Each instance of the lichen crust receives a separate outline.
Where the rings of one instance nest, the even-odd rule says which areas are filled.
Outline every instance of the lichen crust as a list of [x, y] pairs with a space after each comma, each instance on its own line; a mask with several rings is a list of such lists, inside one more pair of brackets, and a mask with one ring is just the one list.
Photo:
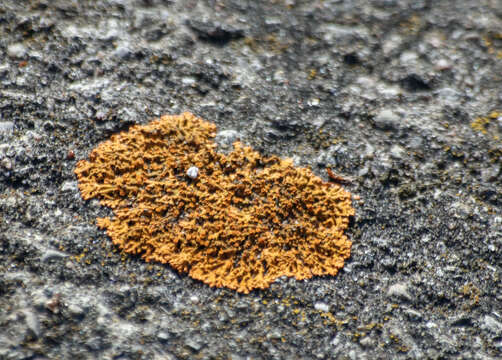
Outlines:
[[[98, 227], [104, 229], [113, 242], [125, 253], [137, 254], [147, 261], [166, 263], [178, 271], [216, 287], [226, 287], [243, 293], [266, 288], [279, 277], [286, 276], [302, 280], [317, 275], [336, 275], [350, 255], [351, 243], [344, 233], [354, 212], [351, 202], [351, 195], [338, 184], [325, 182], [309, 169], [294, 167], [292, 161], [274, 156], [266, 157], [237, 141], [229, 154], [219, 153], [213, 140], [216, 133], [215, 125], [186, 112], [180, 115], [160, 117], [146, 125], [134, 125], [129, 130], [113, 135], [90, 152], [89, 159], [77, 162], [75, 170], [81, 195], [85, 200], [96, 198], [103, 205], [112, 209], [113, 216], [96, 219]], [[197, 177], [187, 177], [187, 170], [193, 167], [198, 169]]]

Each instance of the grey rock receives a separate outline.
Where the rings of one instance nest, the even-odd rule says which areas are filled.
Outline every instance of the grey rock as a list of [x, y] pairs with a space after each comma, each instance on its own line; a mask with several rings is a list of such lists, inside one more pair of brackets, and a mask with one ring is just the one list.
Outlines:
[[373, 347], [375, 345], [375, 341], [369, 336], [364, 336], [359, 342], [361, 346], [366, 347]]
[[406, 150], [402, 147], [398, 145], [395, 144], [391, 147], [390, 151], [390, 155], [395, 159], [403, 159], [406, 155]]
[[9, 45], [7, 48], [7, 55], [12, 58], [20, 59], [25, 57], [26, 56], [28, 51], [26, 46], [24, 44], [20, 43], [16, 43]]
[[4, 79], [8, 75], [10, 67], [9, 64], [5, 63], [6, 64], [0, 64], [0, 79]]
[[74, 304], [70, 304], [68, 307], [68, 311], [72, 317], [76, 318], [80, 318], [84, 316], [86, 314], [86, 310], [78, 305]]
[[4, 158], [0, 160], [0, 165], [3, 169], [8, 170], [12, 170], [13, 166], [13, 164], [12, 160], [7, 158]]
[[170, 339], [170, 335], [166, 332], [165, 331], [161, 331], [157, 333], [157, 337], [161, 342], [165, 342], [169, 340]]
[[42, 253], [41, 260], [43, 262], [48, 262], [57, 260], [61, 260], [67, 258], [69, 255], [63, 252], [51, 249], [47, 249]]
[[457, 91], [451, 88], [442, 88], [437, 91], [436, 94], [438, 96], [449, 103], [449, 104], [453, 106], [456, 102], [459, 102], [461, 98], [461, 94]]
[[495, 342], [494, 345], [497, 350], [498, 348], [498, 351], [502, 352], [502, 340]]
[[23, 313], [25, 317], [25, 321], [29, 332], [28, 336], [36, 338], [39, 338], [41, 334], [40, 324], [37, 313], [34, 309], [28, 308], [23, 311]]
[[43, 124], [43, 129], [46, 131], [50, 132], [50, 131], [54, 130], [54, 122], [50, 121], [45, 121]]
[[226, 130], [220, 131], [216, 134], [215, 141], [215, 142], [221, 146], [227, 147], [230, 146], [241, 137], [241, 135], [238, 131], [230, 129]]
[[440, 335], [439, 338], [439, 343], [441, 346], [443, 351], [447, 353], [453, 353], [458, 345], [457, 341], [454, 337], [445, 335]]
[[[499, 17], [496, 1], [432, 1], [242, 1], [166, 1], [154, 0], [36, 1], [27, 6], [18, 0], [0, 0], [0, 122], [11, 122], [0, 133], [0, 281], [0, 359], [98, 358], [187, 359], [191, 358], [352, 359], [494, 359], [500, 357], [500, 271], [502, 242], [501, 177], [500, 168], [502, 117], [489, 114], [501, 104]], [[164, 264], [143, 261], [140, 255], [124, 255], [95, 221], [114, 214], [95, 199], [83, 202], [75, 180], [75, 162], [89, 157], [93, 149], [112, 135], [166, 113], [174, 114], [186, 109], [218, 125], [218, 142], [230, 148], [237, 138], [263, 154], [290, 157], [326, 181], [324, 163], [351, 180], [342, 187], [361, 198], [352, 200], [356, 213], [346, 234], [352, 242], [351, 256], [337, 275], [306, 279], [280, 278], [268, 288], [241, 295], [228, 288], [213, 288]], [[177, 219], [165, 218], [166, 230], [202, 209], [186, 208]], [[24, 311], [28, 309], [39, 318], [39, 335], [34, 321], [29, 329]], [[21, 44], [23, 57], [7, 53], [11, 44]], [[149, 209], [144, 209], [146, 231], [164, 231], [148, 227]], [[264, 219], [264, 230], [283, 230]], [[335, 314], [336, 323], [324, 315], [325, 305]], [[188, 162], [175, 174], [183, 176], [192, 164]], [[298, 211], [303, 201], [290, 197]], [[76, 159], [66, 157], [71, 148]], [[137, 233], [123, 233], [133, 240]], [[248, 254], [237, 252], [244, 262]]]
[[385, 250], [389, 248], [390, 244], [390, 240], [386, 238], [377, 237], [372, 239], [372, 243], [376, 245], [379, 248], [383, 250]]
[[103, 346], [103, 339], [100, 337], [91, 337], [85, 342], [85, 346], [89, 348], [90, 350], [95, 351], [99, 351]]
[[45, 309], [45, 305], [49, 299], [47, 295], [44, 291], [39, 290], [33, 294], [32, 295], [32, 300], [33, 306], [39, 311], [43, 311], [41, 310]]
[[5, 280], [9, 281], [18, 282], [22, 284], [25, 284], [29, 282], [30, 278], [28, 274], [28, 273], [21, 271], [11, 271], [13, 272], [9, 272], [4, 275]]
[[195, 351], [200, 351], [205, 344], [200, 337], [196, 336], [196, 337], [189, 338], [185, 340], [185, 344], [190, 348]]
[[501, 173], [502, 170], [501, 170], [500, 166], [491, 166], [481, 170], [481, 177], [484, 182], [492, 182], [496, 181], [499, 177]]
[[61, 191], [64, 192], [74, 191], [78, 190], [77, 183], [77, 181], [70, 181], [68, 180], [64, 182], [63, 183], [61, 186]]
[[412, 149], [418, 149], [422, 146], [423, 142], [423, 141], [422, 137], [418, 136], [413, 136], [407, 143], [407, 147], [411, 148]]
[[136, 110], [134, 108], [130, 107], [123, 107], [117, 111], [117, 113], [121, 120], [125, 122], [126, 123], [134, 123], [137, 118], [138, 118], [138, 114]]
[[374, 175], [380, 178], [385, 178], [389, 173], [392, 169], [393, 165], [392, 161], [387, 154], [382, 154], [379, 159], [376, 160], [372, 162], [372, 164], [371, 169]]
[[400, 60], [401, 64], [406, 65], [408, 64], [417, 62], [419, 56], [417, 53], [410, 51], [405, 51], [401, 53], [399, 60]]
[[395, 267], [396, 265], [396, 260], [394, 257], [390, 256], [386, 256], [381, 260], [381, 264], [385, 267], [389, 269], [391, 269]]
[[1, 121], [0, 124], [0, 135], [5, 134], [10, 134], [13, 132], [14, 128], [14, 123], [10, 121]]
[[131, 48], [128, 43], [124, 42], [119, 42], [114, 51], [113, 54], [114, 55], [119, 58], [123, 60], [127, 60], [131, 58], [133, 54]]
[[267, 334], [267, 339], [271, 340], [272, 339], [281, 339], [282, 335], [280, 331], [276, 329], [272, 331]]
[[340, 333], [339, 333], [330, 341], [330, 345], [334, 347], [337, 347], [344, 339], [343, 340], [344, 336]]
[[316, 302], [314, 305], [315, 310], [321, 311], [324, 312], [329, 312], [330, 308], [331, 307], [327, 304], [322, 302]]
[[200, 20], [196, 19], [191, 19], [186, 22], [189, 27], [202, 39], [213, 42], [221, 43], [225, 43], [231, 40], [240, 38], [244, 36], [244, 32], [243, 30], [230, 25], [224, 24], [219, 22], [215, 22], [208, 19], [204, 19]]
[[412, 321], [417, 322], [421, 321], [423, 317], [422, 313], [413, 309], [405, 309], [404, 312], [408, 318]]
[[496, 336], [502, 336], [502, 322], [498, 321], [493, 317], [489, 315], [485, 315], [481, 321], [480, 322], [480, 327], [490, 332]]
[[388, 288], [387, 295], [389, 297], [395, 297], [400, 298], [400, 299], [409, 301], [411, 300], [411, 296], [408, 291], [408, 284], [403, 282], [399, 283], [397, 283], [392, 285]]
[[394, 111], [390, 109], [382, 109], [373, 119], [375, 125], [378, 129], [385, 130], [394, 130], [398, 129], [401, 121], [401, 116]]
[[230, 360], [244, 360], [245, 358], [240, 356], [240, 355], [233, 353], [232, 352], [229, 356]]
[[363, 37], [367, 36], [367, 30], [363, 27], [352, 27], [335, 24], [328, 24], [319, 27], [319, 31], [323, 34], [323, 38], [326, 42], [331, 43], [342, 42], [349, 42], [353, 39], [357, 37]]

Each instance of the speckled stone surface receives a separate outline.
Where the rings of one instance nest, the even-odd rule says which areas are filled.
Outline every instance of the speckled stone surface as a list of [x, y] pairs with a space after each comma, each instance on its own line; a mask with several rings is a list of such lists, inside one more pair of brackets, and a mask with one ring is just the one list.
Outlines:
[[[0, 359], [317, 359], [432, 358], [499, 359], [502, 353], [502, 1], [330, 0], [224, 1], [195, 0], [29, 1], [2, 0], [0, 4]], [[298, 281], [282, 277], [267, 290], [243, 295], [227, 289], [214, 289], [164, 266], [119, 253], [94, 220], [110, 213], [95, 201], [82, 201], [73, 172], [76, 161], [86, 158], [93, 147], [115, 133], [163, 114], [177, 114], [188, 110], [218, 125], [217, 139], [226, 150], [236, 138], [265, 154], [288, 157], [327, 180], [326, 167], [350, 181], [345, 188], [360, 198], [348, 232], [353, 244], [351, 257], [337, 276]]]

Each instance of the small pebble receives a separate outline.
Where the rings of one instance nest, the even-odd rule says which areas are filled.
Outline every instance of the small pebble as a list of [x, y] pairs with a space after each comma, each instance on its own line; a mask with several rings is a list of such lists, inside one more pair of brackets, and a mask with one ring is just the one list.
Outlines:
[[417, 322], [421, 321], [423, 317], [421, 313], [415, 310], [411, 309], [406, 309], [404, 312], [410, 320], [410, 321], [414, 321]]
[[404, 148], [400, 146], [395, 144], [394, 146], [393, 144], [390, 150], [390, 154], [393, 158], [397, 159], [401, 159], [405, 157], [406, 156], [406, 152]]
[[26, 56], [27, 52], [27, 48], [21, 43], [14, 43], [16, 44], [12, 44], [7, 47], [7, 55], [12, 58], [22, 58]]
[[315, 98], [308, 100], [307, 104], [311, 107], [316, 107], [320, 105], [320, 99], [316, 98]]
[[366, 347], [370, 347], [374, 346], [374, 341], [371, 337], [367, 336], [363, 338], [360, 341], [361, 346]]
[[81, 317], [85, 314], [85, 310], [79, 306], [74, 304], [72, 304], [68, 306], [68, 310], [72, 317], [76, 318]]
[[63, 183], [61, 186], [61, 190], [62, 192], [75, 191], [77, 190], [77, 183], [76, 181], [72, 181], [68, 180], [64, 182]]
[[485, 315], [483, 319], [481, 321], [481, 328], [482, 328], [498, 336], [502, 335], [502, 323], [498, 321], [493, 317], [488, 315]]
[[235, 141], [239, 139], [239, 134], [240, 133], [235, 130], [229, 129], [230, 130], [225, 130], [218, 132], [215, 138], [215, 142], [219, 144], [221, 146], [228, 146], [232, 145]]
[[396, 130], [399, 124], [400, 120], [400, 116], [393, 111], [389, 109], [383, 109], [376, 115], [374, 119], [374, 123], [376, 127], [382, 130]]
[[191, 178], [192, 179], [196, 179], [198, 175], [199, 171], [199, 169], [197, 167], [193, 166], [187, 170], [187, 176]]
[[204, 343], [200, 341], [198, 340], [200, 339], [189, 338], [185, 341], [185, 345], [192, 349], [194, 351], [199, 351], [204, 345]]
[[327, 304], [322, 302], [318, 302], [314, 304], [315, 311], [316, 310], [324, 312], [329, 312], [330, 308], [331, 307]]
[[40, 337], [41, 332], [40, 327], [40, 325], [38, 317], [35, 311], [31, 309], [26, 309], [25, 311], [24, 309], [25, 320], [27, 327], [28, 331], [31, 332], [31, 335], [36, 338]]
[[49, 262], [55, 260], [63, 259], [69, 256], [68, 255], [68, 254], [55, 250], [51, 249], [49, 249], [42, 255], [41, 260], [41, 262], [46, 263], [44, 262]]
[[113, 52], [113, 55], [121, 59], [126, 60], [130, 59], [132, 56], [133, 55], [130, 47], [125, 43], [121, 42], [122, 43], [119, 43]]
[[0, 79], [1, 79], [7, 76], [9, 72], [9, 65], [7, 64], [0, 64]]
[[2, 158], [4, 159], [0, 160], [0, 167], [1, 167], [6, 170], [12, 170], [12, 162], [11, 160], [7, 158]]
[[404, 300], [411, 300], [411, 296], [408, 292], [408, 285], [404, 283], [397, 283], [390, 286], [387, 292], [387, 297], [391, 297], [395, 296]]
[[14, 129], [14, 123], [10, 121], [2, 121], [4, 122], [0, 122], [0, 134], [5, 134], [12, 133]]
[[163, 331], [162, 331], [157, 334], [157, 339], [161, 341], [162, 342], [166, 342], [170, 338], [169, 334]]
[[452, 66], [452, 65], [448, 60], [444, 59], [439, 59], [435, 65], [435, 70], [440, 71], [442, 71], [450, 69]]

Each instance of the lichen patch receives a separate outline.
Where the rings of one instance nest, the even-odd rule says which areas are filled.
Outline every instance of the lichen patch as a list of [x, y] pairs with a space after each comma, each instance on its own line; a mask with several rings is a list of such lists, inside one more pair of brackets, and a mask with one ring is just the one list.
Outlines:
[[[325, 182], [313, 174], [311, 169], [294, 167], [292, 161], [274, 156], [266, 157], [237, 141], [229, 154], [218, 153], [214, 141], [216, 126], [189, 113], [177, 116], [163, 116], [146, 125], [136, 125], [100, 144], [90, 153], [89, 160], [79, 160], [75, 169], [81, 194], [84, 199], [98, 198], [101, 204], [113, 209], [113, 217], [97, 218], [97, 225], [105, 230], [115, 244], [125, 252], [139, 255], [147, 261], [166, 263], [179, 271], [213, 286], [230, 288], [242, 293], [266, 288], [278, 277], [287, 276], [302, 280], [317, 275], [336, 275], [350, 255], [351, 244], [344, 232], [354, 211], [351, 205], [351, 195], [338, 184]], [[196, 176], [190, 176], [194, 167], [198, 170]]]

